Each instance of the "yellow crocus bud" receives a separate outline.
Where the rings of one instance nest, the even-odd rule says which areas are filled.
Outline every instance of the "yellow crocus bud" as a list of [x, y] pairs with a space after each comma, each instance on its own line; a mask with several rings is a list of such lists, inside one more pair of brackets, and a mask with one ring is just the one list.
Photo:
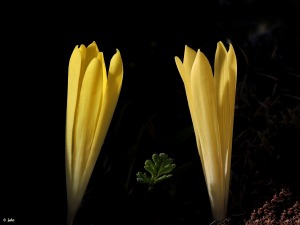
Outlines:
[[222, 42], [218, 42], [215, 56], [214, 71], [214, 76], [208, 60], [204, 54], [199, 50], [197, 52], [185, 45], [185, 49], [183, 62], [177, 57], [175, 57], [176, 64], [184, 84], [191, 116], [196, 138], [197, 145], [208, 191], [213, 216], [214, 220], [221, 220], [226, 218], [229, 188], [231, 159], [233, 126], [237, 75], [237, 65], [236, 56], [232, 45], [230, 44], [228, 52]]
[[65, 148], [66, 166], [66, 179], [68, 206], [68, 213], [67, 224], [72, 225], [75, 216], [83, 197], [106, 135], [118, 100], [122, 84], [123, 76], [123, 65], [120, 52], [117, 49], [111, 60], [108, 73], [107, 75], [103, 53], [100, 52], [95, 42], [92, 42], [87, 48], [83, 45], [75, 47], [69, 60], [68, 79], [67, 106], [66, 121], [66, 144]]

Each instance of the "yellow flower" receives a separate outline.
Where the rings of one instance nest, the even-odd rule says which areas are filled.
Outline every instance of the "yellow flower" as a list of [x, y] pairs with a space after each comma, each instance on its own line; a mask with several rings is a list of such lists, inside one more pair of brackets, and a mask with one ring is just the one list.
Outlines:
[[222, 42], [218, 42], [215, 56], [214, 71], [214, 76], [208, 60], [204, 54], [199, 50], [197, 52], [185, 45], [185, 49], [183, 62], [177, 57], [175, 57], [176, 64], [184, 84], [191, 116], [196, 138], [197, 145], [209, 195], [214, 220], [226, 219], [229, 187], [231, 158], [235, 100], [237, 73], [237, 65], [236, 56], [232, 45], [230, 44], [228, 53]]
[[66, 119], [66, 147], [65, 151], [66, 161], [66, 176], [68, 207], [68, 225], [71, 225], [84, 195], [87, 186], [110, 124], [119, 96], [122, 84], [123, 76], [123, 65], [120, 53], [117, 49], [110, 62], [108, 76], [106, 70], [103, 53], [99, 51], [95, 41], [87, 47], [83, 45], [74, 47], [69, 63], [68, 78], [67, 108]]

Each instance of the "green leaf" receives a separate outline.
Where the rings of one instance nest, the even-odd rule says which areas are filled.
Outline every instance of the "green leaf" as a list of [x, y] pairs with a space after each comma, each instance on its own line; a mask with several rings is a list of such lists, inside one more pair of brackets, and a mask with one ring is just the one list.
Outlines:
[[150, 173], [153, 174], [157, 172], [154, 170], [156, 170], [155, 165], [151, 160], [146, 160], [144, 168]]
[[146, 174], [147, 173], [138, 172], [137, 175], [137, 181], [143, 183], [147, 184], [151, 182], [151, 177]]
[[160, 183], [160, 182], [165, 180], [166, 179], [173, 176], [171, 175], [173, 174], [168, 174], [170, 175], [164, 175], [158, 178], [154, 181], [154, 184]]
[[148, 159], [148, 160], [145, 161], [145, 165], [144, 167], [150, 174], [151, 175], [147, 175], [146, 173], [139, 172], [135, 175], [137, 175], [137, 181], [141, 183], [148, 184], [151, 189], [155, 184], [156, 184], [161, 182], [171, 177], [173, 175], [171, 174], [170, 174], [176, 166], [177, 165], [173, 164], [173, 159], [169, 158], [167, 154], [163, 153], [158, 154], [153, 154], [152, 157], [152, 161]]

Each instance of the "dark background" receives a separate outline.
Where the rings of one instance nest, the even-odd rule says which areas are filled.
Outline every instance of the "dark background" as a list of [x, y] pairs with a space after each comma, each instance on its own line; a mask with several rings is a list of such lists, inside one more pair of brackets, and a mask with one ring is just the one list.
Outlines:
[[[64, 224], [66, 213], [66, 201], [64, 159], [65, 118], [68, 62], [75, 45], [89, 44], [94, 40], [104, 54], [107, 67], [117, 47], [121, 51], [124, 68], [123, 84], [118, 104], [77, 219], [78, 224], [138, 224], [209, 224], [212, 220], [207, 193], [193, 131], [183, 84], [173, 58], [178, 55], [182, 60], [185, 46], [201, 50], [213, 64], [217, 41], [232, 43], [236, 52], [238, 65], [238, 76], [233, 146], [231, 187], [228, 216], [239, 220], [248, 218], [252, 210], [260, 205], [278, 189], [288, 186], [295, 194], [299, 196], [299, 177], [298, 158], [300, 131], [299, 113], [300, 109], [299, 30], [299, 3], [295, 1], [224, 1], [187, 7], [190, 11], [182, 9], [182, 13], [173, 13], [172, 9], [164, 9], [160, 12], [152, 11], [150, 17], [144, 18], [142, 9], [135, 17], [128, 11], [121, 13], [111, 10], [108, 15], [95, 14], [83, 17], [79, 9], [69, 15], [53, 12], [48, 17], [41, 11], [38, 16], [30, 17], [30, 13], [21, 16], [13, 23], [3, 23], [5, 28], [3, 46], [1, 102], [2, 131], [0, 201], [0, 218], [15, 218], [17, 224]], [[173, 178], [157, 186], [150, 194], [145, 186], [136, 182], [136, 172], [143, 171], [143, 164], [152, 154], [166, 152], [177, 165]], [[163, 14], [167, 20], [157, 19]]]

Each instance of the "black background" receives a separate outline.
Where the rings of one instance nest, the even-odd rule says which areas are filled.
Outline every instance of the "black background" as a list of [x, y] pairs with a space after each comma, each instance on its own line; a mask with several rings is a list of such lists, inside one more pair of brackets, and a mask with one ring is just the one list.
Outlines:
[[[209, 203], [193, 132], [183, 84], [173, 58], [178, 55], [182, 60], [185, 45], [203, 51], [212, 64], [217, 41], [231, 42], [235, 48], [238, 64], [238, 79], [233, 147], [231, 195], [233, 200], [228, 205], [230, 216], [242, 213], [246, 219], [251, 210], [281, 185], [288, 185], [297, 193], [299, 176], [296, 156], [299, 150], [299, 75], [299, 50], [300, 39], [298, 22], [299, 4], [295, 1], [228, 1], [224, 0], [185, 8], [173, 14], [172, 7], [155, 11], [141, 5], [137, 14], [125, 10], [115, 11], [109, 8], [106, 15], [99, 9], [99, 15], [88, 7], [84, 10], [79, 7], [70, 14], [64, 14], [63, 10], [44, 14], [43, 10], [31, 16], [29, 10], [12, 21], [11, 16], [3, 20], [2, 82], [1, 93], [2, 142], [1, 153], [0, 218], [15, 218], [17, 224], [64, 224], [66, 213], [66, 199], [64, 165], [64, 144], [68, 62], [74, 47], [81, 44], [89, 45], [94, 40], [104, 55], [107, 67], [117, 47], [121, 51], [124, 68], [123, 85], [115, 113], [88, 189], [84, 204], [78, 215], [78, 224], [116, 224], [120, 221], [126, 224], [206, 224], [212, 222]], [[136, 183], [136, 171], [143, 171], [143, 164], [152, 154], [166, 152], [177, 165], [174, 177], [168, 184], [162, 185], [149, 194], [144, 186]], [[144, 18], [146, 9], [151, 16]], [[285, 114], [291, 111], [295, 114]]]

